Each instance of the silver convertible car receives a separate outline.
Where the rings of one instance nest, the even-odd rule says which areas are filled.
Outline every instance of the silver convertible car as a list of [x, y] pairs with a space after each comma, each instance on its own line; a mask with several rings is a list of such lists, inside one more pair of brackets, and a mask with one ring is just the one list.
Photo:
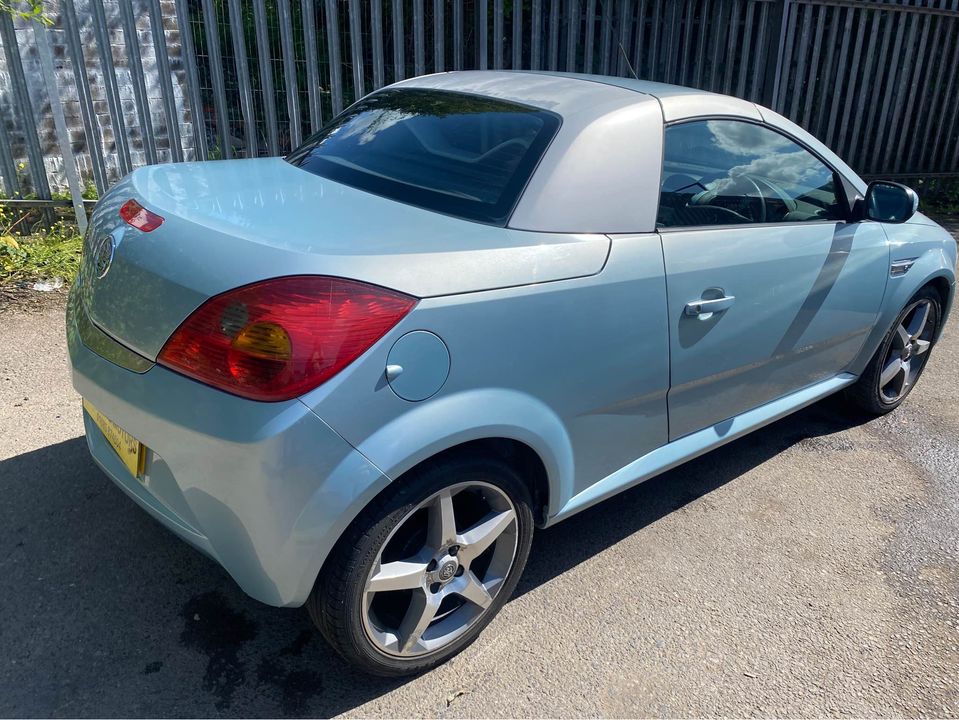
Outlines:
[[532, 533], [839, 390], [856, 407], [877, 415], [896, 408], [916, 384], [945, 321], [955, 293], [956, 242], [918, 210], [914, 192], [893, 182], [866, 183], [822, 143], [778, 114], [745, 100], [668, 85], [606, 77], [500, 72], [456, 72], [416, 78], [384, 88], [355, 103], [287, 157], [144, 167], [120, 182], [98, 203], [85, 244], [82, 273], [71, 293], [67, 325], [74, 386], [82, 396], [89, 451], [107, 474], [152, 516], [223, 566], [245, 592], [266, 604], [306, 607], [321, 632], [346, 659], [372, 673], [400, 676], [435, 666], [470, 644], [507, 601], [527, 561]]

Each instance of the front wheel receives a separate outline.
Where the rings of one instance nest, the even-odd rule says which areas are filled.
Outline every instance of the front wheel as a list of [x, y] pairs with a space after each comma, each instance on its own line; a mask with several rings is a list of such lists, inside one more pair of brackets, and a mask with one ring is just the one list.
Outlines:
[[444, 662], [470, 644], [497, 613], [513, 591], [525, 565], [531, 543], [533, 524], [528, 488], [511, 467], [492, 457], [459, 457], [433, 463], [398, 482], [361, 514], [330, 554], [307, 604], [311, 617], [332, 646], [348, 661], [373, 675], [396, 676], [414, 674]]
[[847, 390], [847, 397], [861, 409], [871, 414], [880, 415], [890, 412], [901, 404], [917, 382], [928, 360], [937, 332], [941, 316], [940, 297], [934, 289], [927, 287], [919, 291], [901, 312], [892, 328], [859, 379]]

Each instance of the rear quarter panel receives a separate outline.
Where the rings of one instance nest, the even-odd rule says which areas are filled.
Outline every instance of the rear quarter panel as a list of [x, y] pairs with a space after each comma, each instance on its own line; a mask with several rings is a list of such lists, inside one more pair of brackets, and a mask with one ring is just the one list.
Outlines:
[[[551, 480], [550, 514], [554, 514], [572, 495], [666, 441], [666, 392], [668, 384], [668, 356], [663, 259], [657, 234], [616, 238], [603, 273], [587, 278], [423, 300], [399, 326], [346, 371], [302, 399], [317, 414], [393, 480], [435, 453], [469, 440], [504, 436], [526, 443], [541, 456]], [[420, 403], [401, 400], [383, 378], [389, 349], [398, 338], [412, 330], [428, 330], [440, 336], [447, 345], [451, 360], [448, 380], [436, 395]]]

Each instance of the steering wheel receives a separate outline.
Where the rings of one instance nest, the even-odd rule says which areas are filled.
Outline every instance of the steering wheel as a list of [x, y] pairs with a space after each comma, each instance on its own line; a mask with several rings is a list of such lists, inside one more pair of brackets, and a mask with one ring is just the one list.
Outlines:
[[[760, 187], [757, 182], [747, 175], [743, 174], [732, 177], [719, 173], [717, 173], [711, 176], [702, 178], [696, 184], [705, 187], [707, 184], [716, 180], [729, 178], [734, 184], [744, 180], [749, 183], [756, 192], [756, 196], [759, 201], [759, 218], [754, 220], [754, 222], [763, 223], [767, 222], [767, 211], [765, 198]], [[719, 195], [718, 191], [714, 189], [708, 189], [695, 195], [689, 200], [688, 205], [710, 205], [715, 198]]]

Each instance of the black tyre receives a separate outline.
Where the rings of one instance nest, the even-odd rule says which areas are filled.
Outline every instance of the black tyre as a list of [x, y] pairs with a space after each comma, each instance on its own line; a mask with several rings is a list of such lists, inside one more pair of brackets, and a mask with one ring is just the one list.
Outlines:
[[869, 414], [880, 415], [890, 412], [901, 404], [912, 390], [928, 361], [938, 330], [941, 317], [941, 300], [939, 295], [932, 287], [925, 287], [918, 292], [903, 309], [861, 376], [846, 392], [846, 397], [858, 407]]
[[380, 676], [400, 676], [418, 673], [442, 663], [472, 643], [510, 597], [526, 563], [534, 529], [529, 492], [525, 483], [509, 465], [493, 457], [465, 455], [430, 463], [396, 482], [361, 513], [330, 554], [306, 605], [313, 621], [337, 652], [360, 669]]

